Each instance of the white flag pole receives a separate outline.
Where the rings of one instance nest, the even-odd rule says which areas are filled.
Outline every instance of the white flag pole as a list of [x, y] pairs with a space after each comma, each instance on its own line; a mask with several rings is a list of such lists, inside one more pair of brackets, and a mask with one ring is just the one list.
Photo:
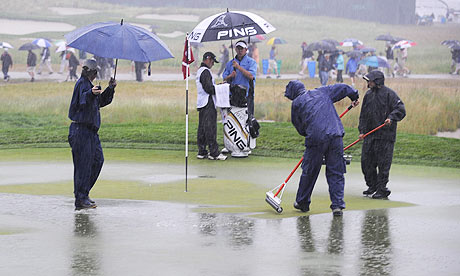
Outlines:
[[189, 191], [188, 190], [188, 99], [189, 79], [189, 71], [190, 51], [190, 42], [188, 39], [188, 33], [186, 34], [187, 48], [187, 55], [186, 76], [186, 113], [185, 111], [186, 117], [186, 124], [185, 145], [185, 192]]

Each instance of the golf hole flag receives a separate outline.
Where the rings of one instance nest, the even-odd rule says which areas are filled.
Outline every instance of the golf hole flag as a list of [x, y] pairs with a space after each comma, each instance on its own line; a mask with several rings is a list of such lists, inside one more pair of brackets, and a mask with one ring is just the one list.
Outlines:
[[[187, 77], [187, 65], [192, 64], [190, 63], [194, 62], [194, 59], [191, 47], [190, 50], [190, 58], [188, 58], [188, 47], [189, 45], [188, 40], [186, 37], [185, 43], [183, 56], [182, 65], [182, 70], [184, 79], [188, 78]], [[190, 71], [189, 69], [188, 76], [190, 76]]]

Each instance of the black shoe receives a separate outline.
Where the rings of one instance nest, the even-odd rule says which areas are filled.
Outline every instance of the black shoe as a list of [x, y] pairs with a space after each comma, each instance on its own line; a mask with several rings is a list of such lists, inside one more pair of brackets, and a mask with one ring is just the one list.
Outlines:
[[338, 208], [332, 210], [333, 216], [337, 217], [341, 217], [343, 214], [343, 213], [342, 209]]
[[384, 190], [379, 190], [371, 197], [374, 199], [387, 199], [390, 194], [391, 194], [391, 191], [388, 189], [382, 189]]
[[75, 210], [90, 209], [98, 207], [93, 203], [92, 204], [89, 200], [86, 200], [82, 201], [76, 201], [75, 204]]
[[95, 204], [95, 201], [90, 198], [89, 199], [89, 195], [87, 198], [90, 203]]
[[300, 205], [296, 202], [294, 202], [294, 208], [300, 210], [302, 212], [308, 212], [310, 210], [308, 206], [302, 206]]
[[371, 187], [370, 186], [367, 190], [363, 191], [363, 195], [366, 196], [370, 196], [374, 194], [377, 190], [376, 188]]

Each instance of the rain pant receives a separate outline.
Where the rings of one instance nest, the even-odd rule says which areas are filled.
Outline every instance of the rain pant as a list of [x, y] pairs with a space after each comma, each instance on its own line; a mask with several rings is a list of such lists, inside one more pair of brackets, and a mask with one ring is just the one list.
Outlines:
[[70, 126], [68, 140], [72, 149], [72, 153], [74, 166], [74, 186], [75, 204], [76, 206], [87, 199], [90, 191], [94, 185], [100, 173], [104, 160], [101, 144], [97, 133], [100, 126], [100, 114], [99, 109], [111, 103], [113, 98], [114, 88], [107, 87], [101, 95], [94, 95], [91, 90], [93, 85], [86, 76], [82, 76], [75, 84], [74, 90], [69, 110], [69, 118], [73, 121]]
[[326, 176], [329, 187], [329, 191], [331, 202], [331, 209], [345, 208], [344, 195], [344, 178], [343, 174], [346, 172], [345, 163], [343, 156], [343, 143], [342, 138], [344, 134], [343, 126], [333, 104], [345, 97], [349, 97], [353, 101], [359, 98], [358, 91], [347, 85], [343, 84], [338, 84], [317, 88], [306, 92], [304, 85], [299, 81], [291, 81], [286, 88], [285, 96], [293, 101], [291, 109], [291, 120], [294, 126], [300, 135], [305, 136], [305, 146], [304, 159], [302, 165], [302, 175], [300, 180], [296, 198], [296, 202], [302, 206], [309, 207], [311, 200], [311, 195], [321, 167], [324, 155], [326, 162]]
[[384, 191], [389, 180], [389, 173], [392, 161], [394, 145], [396, 138], [397, 122], [401, 120], [405, 117], [406, 113], [404, 104], [393, 90], [383, 85], [379, 88], [371, 89], [367, 91], [363, 99], [358, 127], [361, 134], [364, 134], [379, 126], [388, 118], [391, 120], [391, 124], [366, 137], [363, 142], [361, 160], [361, 166], [367, 186], [373, 189]]

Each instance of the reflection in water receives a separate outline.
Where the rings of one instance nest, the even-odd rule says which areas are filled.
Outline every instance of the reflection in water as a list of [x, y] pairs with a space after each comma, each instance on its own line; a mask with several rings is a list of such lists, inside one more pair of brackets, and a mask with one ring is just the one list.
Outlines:
[[200, 230], [201, 233], [208, 236], [214, 236], [217, 234], [216, 223], [216, 214], [200, 213], [199, 218], [200, 222], [199, 226]]
[[227, 224], [229, 232], [230, 241], [231, 245], [238, 248], [248, 246], [253, 244], [254, 225], [253, 221], [242, 217], [234, 216], [229, 216], [229, 223]]
[[72, 275], [99, 275], [100, 260], [96, 246], [95, 240], [97, 237], [97, 230], [96, 226], [91, 219], [89, 214], [77, 212], [74, 220], [75, 226], [73, 244], [73, 252], [71, 264]]
[[390, 275], [392, 270], [391, 265], [391, 256], [392, 252], [391, 245], [388, 216], [386, 208], [381, 210], [372, 210], [366, 211], [362, 227], [361, 240], [363, 250], [361, 256], [361, 260], [362, 262], [360, 275]]
[[329, 232], [328, 247], [328, 253], [333, 254], [341, 254], [343, 251], [343, 243], [344, 245], [343, 236], [343, 224], [342, 217], [333, 217], [331, 224], [331, 227]]
[[314, 252], [315, 248], [311, 229], [310, 220], [309, 216], [302, 216], [297, 218], [297, 229], [300, 241], [300, 243], [301, 247], [304, 252]]

